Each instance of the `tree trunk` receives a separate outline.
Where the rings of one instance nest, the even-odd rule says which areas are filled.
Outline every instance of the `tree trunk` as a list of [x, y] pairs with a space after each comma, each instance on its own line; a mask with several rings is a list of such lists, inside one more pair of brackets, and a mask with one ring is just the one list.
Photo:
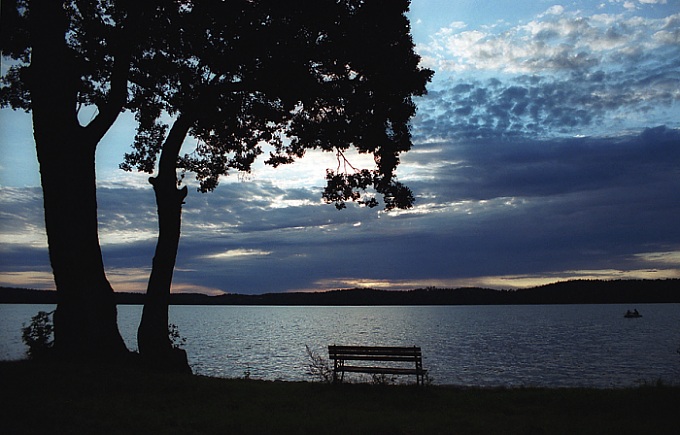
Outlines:
[[127, 350], [118, 330], [116, 308], [112, 289], [105, 275], [98, 235], [95, 169], [95, 151], [106, 125], [114, 120], [117, 112], [112, 110], [110, 119], [101, 122], [102, 128], [97, 132], [81, 127], [77, 119], [76, 86], [79, 76], [65, 43], [66, 20], [61, 2], [32, 2], [30, 19], [32, 44], [31, 63], [28, 81], [31, 97], [34, 132], [44, 198], [45, 222], [49, 248], [49, 255], [58, 295], [58, 303], [54, 318], [55, 348], [62, 356], [75, 359], [90, 358], [108, 358], [127, 355]]
[[127, 350], [117, 327], [117, 314], [113, 291], [105, 275], [98, 235], [96, 193], [94, 144], [86, 144], [79, 135], [66, 135], [63, 126], [55, 126], [51, 135], [45, 125], [52, 122], [40, 122], [41, 116], [34, 113], [35, 132], [44, 198], [45, 220], [50, 259], [58, 295], [58, 305], [54, 316], [55, 336], [55, 349], [63, 356], [71, 358], [108, 358], [127, 354]]
[[176, 166], [180, 148], [191, 124], [181, 116], [173, 126], [162, 148], [158, 176], [149, 179], [155, 194], [159, 224], [159, 234], [141, 320], [137, 336], [140, 355], [150, 364], [159, 369], [168, 369], [176, 371], [190, 371], [185, 351], [173, 347], [168, 335], [168, 311], [172, 280], [179, 244], [181, 229], [181, 213], [183, 201], [187, 195], [187, 188], [177, 189]]

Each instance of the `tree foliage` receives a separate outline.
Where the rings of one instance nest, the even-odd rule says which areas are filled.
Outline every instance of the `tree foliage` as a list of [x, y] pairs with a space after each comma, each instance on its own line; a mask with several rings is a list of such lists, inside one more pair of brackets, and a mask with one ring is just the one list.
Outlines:
[[346, 200], [356, 200], [373, 207], [378, 202], [370, 197], [362, 201], [363, 193], [368, 186], [383, 195], [386, 208], [407, 207], [414, 201], [411, 192], [396, 180], [394, 173], [401, 153], [410, 150], [411, 140], [408, 122], [416, 110], [411, 97], [423, 93], [432, 72], [418, 67], [419, 58], [414, 52], [406, 16], [409, 1], [309, 1], [287, 2], [261, 1], [195, 2], [178, 11], [174, 20], [182, 32], [167, 32], [157, 38], [155, 49], [143, 55], [143, 68], [131, 72], [131, 108], [135, 110], [139, 126], [133, 147], [121, 167], [152, 173], [170, 127], [165, 114], [182, 117], [198, 144], [192, 152], [178, 157], [178, 169], [195, 173], [202, 192], [213, 190], [221, 177], [233, 170], [248, 172], [266, 144], [272, 149], [266, 162], [274, 167], [292, 162], [310, 149], [329, 151], [344, 159], [344, 151], [353, 146], [361, 153], [373, 153], [377, 168], [366, 170], [329, 169], [324, 198], [342, 208]]
[[[265, 163], [275, 166], [292, 162], [310, 149], [323, 149], [344, 158], [343, 152], [353, 145], [360, 152], [374, 154], [376, 169], [346, 171], [344, 166], [329, 170], [324, 198], [342, 208], [345, 200], [359, 200], [368, 186], [383, 195], [386, 208], [407, 207], [414, 201], [411, 192], [394, 178], [400, 153], [410, 150], [411, 139], [408, 122], [416, 110], [411, 97], [422, 94], [432, 72], [418, 67], [419, 57], [415, 54], [406, 16], [408, 0], [346, 0], [282, 1], [274, 0], [189, 1], [72, 0], [63, 2], [64, 14], [53, 19], [64, 19], [66, 47], [62, 62], [74, 72], [70, 75], [73, 105], [98, 107], [98, 112], [133, 110], [139, 125], [132, 149], [120, 167], [152, 173], [169, 129], [168, 118], [186, 114], [190, 135], [199, 140], [195, 150], [178, 158], [178, 168], [195, 173], [203, 192], [216, 188], [219, 177], [232, 170], [248, 171], [267, 143], [273, 150]], [[1, 105], [31, 110], [31, 80], [41, 80], [30, 73], [32, 37], [28, 23], [32, 2], [27, 0], [3, 0], [2, 55], [16, 60], [2, 78]], [[113, 100], [123, 97], [124, 105], [112, 105]], [[363, 202], [371, 206], [378, 204], [370, 197]]]

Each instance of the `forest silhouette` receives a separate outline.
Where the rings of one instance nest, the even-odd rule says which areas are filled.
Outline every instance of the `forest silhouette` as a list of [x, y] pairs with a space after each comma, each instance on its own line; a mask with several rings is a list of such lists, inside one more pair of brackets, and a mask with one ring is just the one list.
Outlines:
[[[533, 304], [633, 304], [656, 303], [680, 303], [680, 279], [667, 279], [665, 280], [575, 280], [516, 290], [497, 290], [485, 288], [425, 288], [402, 291], [392, 291], [369, 289], [364, 288], [311, 292], [271, 293], [250, 295], [244, 294], [227, 294], [215, 296], [195, 293], [175, 293], [170, 295], [170, 305], [261, 305], [284, 306], [289, 305], [332, 306], [411, 305], [510, 305]], [[56, 303], [56, 292], [13, 288], [0, 288], [0, 303]], [[115, 293], [117, 304], [143, 304], [144, 293]]]

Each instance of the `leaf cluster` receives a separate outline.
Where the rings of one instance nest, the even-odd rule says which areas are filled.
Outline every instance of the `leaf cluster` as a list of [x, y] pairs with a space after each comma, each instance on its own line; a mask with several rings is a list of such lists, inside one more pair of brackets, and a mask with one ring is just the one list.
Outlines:
[[176, 349], [181, 349], [186, 343], [186, 338], [180, 334], [178, 326], [175, 324], [170, 323], [168, 326], [168, 337], [170, 341], [173, 348]]
[[[274, 166], [291, 163], [313, 148], [340, 154], [351, 147], [374, 156], [376, 168], [357, 171], [329, 171], [323, 198], [342, 209], [349, 200], [373, 207], [378, 201], [366, 189], [382, 194], [386, 208], [411, 206], [414, 195], [394, 177], [400, 154], [411, 149], [409, 121], [416, 111], [411, 97], [423, 94], [433, 72], [419, 67], [406, 16], [409, 0], [299, 0], [283, 2], [279, 0], [160, 0], [152, 2], [133, 2], [129, 0], [70, 0], [63, 2], [63, 22], [65, 43], [64, 67], [70, 70], [75, 104], [96, 107], [102, 112], [116, 97], [114, 90], [125, 80], [122, 110], [133, 110], [138, 126], [131, 152], [127, 153], [121, 168], [152, 173], [178, 119], [186, 123], [186, 133], [196, 139], [196, 146], [186, 154], [175, 153], [176, 168], [195, 173], [202, 192], [213, 190], [229, 171], [249, 172], [255, 160], [268, 150], [267, 164]], [[31, 110], [31, 25], [33, 2], [26, 0], [3, 0], [2, 55], [15, 61], [3, 78], [0, 99], [2, 105]]]
[[131, 54], [143, 46], [144, 37], [155, 29], [141, 25], [150, 6], [137, 6], [138, 13], [130, 13], [134, 2], [127, 0], [71, 0], [44, 5], [28, 0], [2, 0], [1, 48], [3, 60], [11, 65], [1, 80], [0, 101], [3, 107], [31, 110], [31, 89], [44, 79], [31, 68], [34, 44], [43, 24], [48, 21], [51, 26], [62, 29], [64, 50], [54, 54], [59, 57], [59, 64], [51, 65], [55, 73], [66, 71], [69, 79], [61, 85], [73, 93], [73, 102], [80, 107], [92, 105], [100, 109], [112, 99], [110, 92], [117, 73], [125, 80]]

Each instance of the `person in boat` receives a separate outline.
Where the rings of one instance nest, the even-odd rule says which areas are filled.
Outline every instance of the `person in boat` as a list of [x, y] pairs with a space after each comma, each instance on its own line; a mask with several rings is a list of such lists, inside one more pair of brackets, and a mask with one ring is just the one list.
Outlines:
[[638, 309], [634, 309], [634, 311], [627, 310], [625, 317], [630, 318], [634, 318], [641, 317], [641, 316], [637, 310]]

